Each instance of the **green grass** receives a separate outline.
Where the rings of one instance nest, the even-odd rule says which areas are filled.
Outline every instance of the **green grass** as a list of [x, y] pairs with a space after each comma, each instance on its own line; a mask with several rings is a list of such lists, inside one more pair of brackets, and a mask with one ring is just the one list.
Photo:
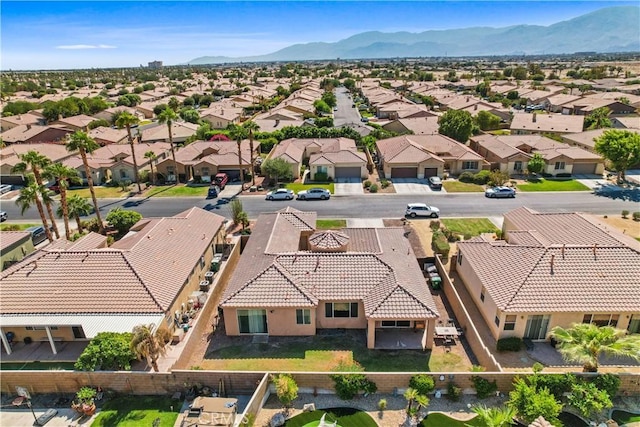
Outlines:
[[24, 230], [30, 227], [37, 226], [43, 224], [29, 223], [28, 224], [22, 223], [8, 223], [6, 222], [1, 225], [0, 226], [0, 231], [7, 231], [11, 230], [16, 231]]
[[459, 182], [460, 181], [453, 181], [447, 180], [443, 181], [443, 185], [444, 189], [448, 192], [484, 192], [484, 188], [481, 186], [476, 184]]
[[640, 414], [635, 414], [620, 410], [614, 410], [612, 413], [612, 419], [621, 425], [630, 423], [635, 422], [640, 422]]
[[145, 194], [148, 197], [206, 197], [209, 187], [207, 186], [195, 187], [191, 187], [183, 185], [170, 185], [168, 186], [161, 186], [153, 188]]
[[324, 188], [329, 190], [331, 194], [334, 194], [334, 183], [313, 183], [309, 184], [293, 183], [286, 183], [285, 188], [292, 190], [296, 193], [302, 190], [307, 190], [311, 188]]
[[346, 227], [346, 220], [342, 219], [316, 219], [316, 229], [321, 230], [340, 229]]
[[27, 363], [0, 363], [0, 370], [74, 370], [74, 362], [29, 362]]
[[326, 413], [325, 421], [333, 422], [337, 421], [338, 425], [345, 427], [377, 427], [377, 423], [365, 412], [356, 409], [348, 408], [327, 408], [329, 409], [319, 410], [303, 413], [291, 418], [285, 423], [285, 427], [302, 427], [309, 423], [320, 420], [322, 416]]
[[486, 218], [467, 218], [465, 219], [441, 219], [441, 222], [450, 230], [456, 233], [464, 236], [465, 235], [476, 236], [482, 233], [493, 233], [499, 230], [498, 228]]
[[124, 427], [151, 426], [156, 418], [160, 419], [160, 426], [165, 427], [172, 427], [175, 423], [178, 417], [182, 402], [174, 401], [167, 397], [147, 396], [136, 396], [134, 399], [128, 396], [125, 396], [106, 401], [96, 419], [91, 425], [93, 427], [109, 427], [113, 426]]
[[500, 129], [496, 130], [488, 131], [487, 133], [494, 135], [510, 135], [511, 133], [511, 131], [507, 129]]
[[339, 363], [356, 361], [367, 371], [375, 372], [432, 371], [468, 371], [468, 366], [458, 357], [449, 353], [433, 356], [431, 352], [425, 352], [418, 350], [369, 350], [363, 342], [357, 342], [357, 338], [347, 334], [343, 336], [318, 335], [310, 337], [288, 337], [280, 342], [274, 341], [267, 344], [243, 344], [226, 347], [207, 353], [199, 366], [206, 370], [287, 371], [314, 371], [325, 372], [334, 370]]
[[529, 179], [526, 184], [521, 184], [517, 185], [518, 190], [526, 192], [558, 191], [588, 191], [590, 188], [579, 182], [571, 179], [563, 180], [552, 180], [540, 178], [540, 179]]
[[[117, 187], [95, 186], [94, 189], [96, 194], [96, 198], [120, 198], [125, 197], [129, 195], [129, 190], [123, 192], [121, 187]], [[85, 188], [68, 190], [67, 197], [71, 197], [73, 195], [78, 195], [84, 198], [90, 198], [91, 194], [89, 188]]]
[[478, 427], [483, 426], [483, 423], [475, 417], [468, 421], [459, 421], [448, 416], [440, 413], [429, 413], [425, 419], [420, 423], [420, 427], [455, 427], [476, 426]]

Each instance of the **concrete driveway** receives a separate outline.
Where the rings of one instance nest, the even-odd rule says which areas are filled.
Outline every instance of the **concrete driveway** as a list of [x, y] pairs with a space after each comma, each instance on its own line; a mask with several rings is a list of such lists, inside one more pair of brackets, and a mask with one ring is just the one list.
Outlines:
[[603, 179], [601, 175], [589, 174], [578, 174], [574, 175], [574, 179], [579, 182], [586, 186], [590, 189], [596, 189], [611, 184], [608, 180]]
[[223, 190], [219, 193], [218, 197], [225, 198], [232, 198], [239, 194], [241, 191], [242, 187], [240, 183], [239, 182], [235, 183], [228, 183], [227, 184]]
[[433, 191], [429, 186], [427, 180], [422, 180], [414, 178], [393, 178], [392, 181], [394, 187], [397, 194], [415, 195], [426, 194], [436, 194], [441, 193], [446, 194], [446, 190], [442, 189], [438, 191]]
[[358, 178], [336, 178], [334, 185], [334, 193], [336, 196], [347, 195], [353, 195], [364, 194], [362, 183], [362, 180]]

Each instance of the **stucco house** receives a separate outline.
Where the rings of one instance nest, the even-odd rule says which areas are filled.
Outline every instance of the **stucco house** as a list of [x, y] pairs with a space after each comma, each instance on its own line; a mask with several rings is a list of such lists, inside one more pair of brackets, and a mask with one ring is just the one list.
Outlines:
[[525, 113], [514, 114], [510, 127], [511, 133], [516, 135], [549, 133], [554, 134], [577, 133], [583, 130], [585, 116], [579, 115], [549, 114]]
[[402, 228], [347, 228], [336, 231], [316, 231], [316, 212], [301, 212], [289, 207], [275, 213], [261, 213], [220, 303], [224, 312], [226, 335], [241, 335], [300, 336], [315, 335], [319, 329], [345, 328], [366, 330], [368, 348], [379, 348], [376, 339], [389, 332], [398, 337], [392, 341], [408, 339], [400, 348], [432, 348], [434, 329], [438, 313], [419, 266]]
[[38, 144], [14, 144], [0, 149], [0, 179], [3, 184], [24, 185], [25, 181], [25, 174], [12, 172], [12, 169], [19, 163], [23, 161], [19, 157], [31, 150], [36, 151], [50, 159], [54, 163], [63, 161], [75, 156], [76, 152], [69, 152], [64, 145], [58, 144], [40, 143]]
[[65, 139], [67, 135], [73, 132], [62, 125], [57, 125], [53, 126], [47, 125], [43, 126], [26, 124], [13, 127], [12, 128], [2, 132], [0, 135], [4, 144], [24, 144], [47, 143], [60, 143]]
[[600, 222], [594, 217], [579, 213], [541, 213], [522, 207], [504, 214], [503, 235], [505, 240], [495, 240], [487, 236], [480, 236], [457, 244], [458, 252], [454, 258], [455, 270], [483, 317], [493, 337], [497, 339], [515, 336], [535, 340], [546, 340], [554, 326], [569, 327], [574, 323], [593, 323], [601, 326], [609, 325], [635, 333], [640, 333], [640, 288], [637, 283], [640, 269], [640, 243]]
[[434, 176], [442, 176], [445, 171], [456, 176], [465, 171], [476, 172], [489, 167], [488, 163], [478, 154], [463, 144], [443, 135], [437, 134], [435, 135], [404, 135], [386, 139], [378, 140], [376, 144], [379, 158], [386, 178], [411, 178], [424, 179]]
[[107, 247], [105, 236], [92, 233], [74, 242], [58, 240], [6, 269], [2, 273], [2, 305], [0, 309], [0, 336], [5, 352], [10, 355], [12, 350], [6, 338], [8, 332], [12, 332], [15, 340], [20, 341], [27, 337], [36, 342], [41, 341], [48, 342], [55, 355], [63, 342], [89, 340], [101, 332], [131, 332], [134, 326], [141, 324], [153, 324], [173, 331], [176, 327], [176, 317], [184, 313], [193, 292], [198, 290], [218, 245], [224, 243], [223, 217], [195, 207], [171, 217], [159, 218], [144, 218], [132, 227], [129, 235]]

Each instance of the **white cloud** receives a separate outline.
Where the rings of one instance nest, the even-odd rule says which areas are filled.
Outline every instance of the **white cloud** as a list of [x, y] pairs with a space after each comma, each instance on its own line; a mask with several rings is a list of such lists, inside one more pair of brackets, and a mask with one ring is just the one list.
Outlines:
[[114, 49], [117, 47], [115, 46], [102, 44], [96, 45], [80, 44], [76, 44], [78, 45], [64, 45], [56, 46], [56, 49], [74, 50], [85, 49]]

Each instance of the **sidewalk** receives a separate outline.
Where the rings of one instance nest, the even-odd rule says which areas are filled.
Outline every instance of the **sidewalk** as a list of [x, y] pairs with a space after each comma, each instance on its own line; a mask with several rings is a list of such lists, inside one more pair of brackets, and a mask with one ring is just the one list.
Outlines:
[[[92, 417], [79, 417], [77, 412], [70, 408], [57, 408], [58, 414], [45, 425], [48, 427], [63, 427], [90, 426], [99, 413], [99, 409]], [[21, 409], [7, 409], [3, 408], [0, 412], [0, 425], [8, 427], [31, 426], [35, 425], [34, 417], [31, 411], [27, 408]], [[38, 408], [34, 408], [34, 412], [37, 418], [45, 413], [47, 409]]]

